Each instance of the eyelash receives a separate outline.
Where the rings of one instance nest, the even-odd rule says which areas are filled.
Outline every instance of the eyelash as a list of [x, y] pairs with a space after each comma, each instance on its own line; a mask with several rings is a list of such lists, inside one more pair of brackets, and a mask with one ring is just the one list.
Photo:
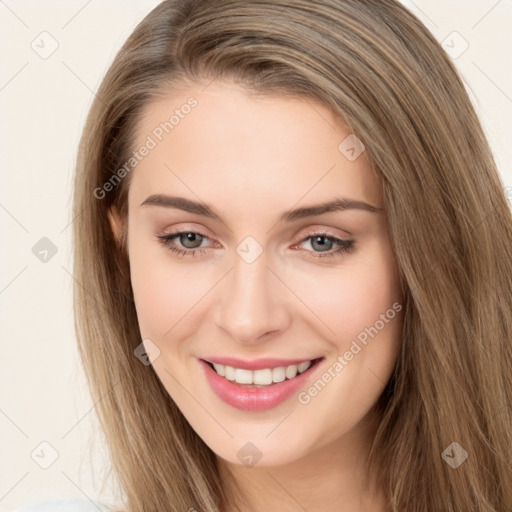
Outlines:
[[[338, 245], [338, 249], [333, 251], [327, 251], [323, 254], [315, 251], [306, 251], [315, 253], [314, 258], [321, 258], [337, 256], [353, 251], [354, 247], [354, 241], [340, 239], [325, 232], [315, 232], [302, 239], [299, 244], [316, 237], [323, 237], [331, 241], [336, 245]], [[198, 254], [201, 255], [204, 253], [204, 249], [180, 249], [172, 245], [171, 242], [183, 234], [191, 234], [199, 235], [205, 239], [209, 239], [207, 236], [195, 231], [178, 231], [170, 234], [157, 236], [159, 240], [167, 249], [181, 257], [186, 256], [190, 256], [194, 257]]]

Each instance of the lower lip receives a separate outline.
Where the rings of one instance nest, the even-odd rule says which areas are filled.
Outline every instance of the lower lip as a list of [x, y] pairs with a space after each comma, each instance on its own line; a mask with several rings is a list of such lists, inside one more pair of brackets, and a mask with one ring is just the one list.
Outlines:
[[203, 360], [199, 359], [199, 362], [203, 368], [206, 377], [211, 387], [218, 397], [228, 404], [238, 409], [249, 411], [262, 411], [276, 407], [287, 400], [290, 396], [297, 392], [308, 380], [323, 358], [315, 361], [306, 371], [292, 379], [260, 388], [252, 387], [245, 387], [227, 379], [221, 376]]

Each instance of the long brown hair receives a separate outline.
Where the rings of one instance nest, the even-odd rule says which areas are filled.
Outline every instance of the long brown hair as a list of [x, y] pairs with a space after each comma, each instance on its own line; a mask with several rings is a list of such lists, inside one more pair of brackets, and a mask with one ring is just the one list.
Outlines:
[[[401, 349], [393, 375], [379, 401], [380, 420], [367, 468], [377, 468], [393, 512], [502, 512], [512, 509], [512, 217], [490, 148], [459, 74], [439, 43], [416, 17], [395, 0], [165, 0], [146, 16], [120, 50], [99, 88], [84, 129], [77, 162], [74, 201], [74, 299], [79, 350], [118, 481], [129, 512], [194, 509], [211, 512], [225, 510], [225, 498], [217, 467], [217, 458], [187, 422], [151, 368], [133, 355], [141, 340], [130, 282], [130, 272], [125, 237], [119, 245], [110, 231], [107, 213], [114, 204], [125, 223], [131, 172], [118, 173], [133, 152], [135, 128], [143, 107], [176, 84], [227, 79], [260, 93], [301, 95], [324, 104], [362, 140], [382, 187], [391, 238], [400, 271], [405, 310]], [[467, 459], [456, 468], [446, 462], [446, 449], [467, 452]]]

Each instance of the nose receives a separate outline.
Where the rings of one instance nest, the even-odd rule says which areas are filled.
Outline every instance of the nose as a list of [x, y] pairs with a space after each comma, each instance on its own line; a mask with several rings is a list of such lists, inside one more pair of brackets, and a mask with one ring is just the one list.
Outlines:
[[219, 288], [220, 297], [217, 303], [216, 318], [216, 325], [235, 341], [242, 344], [254, 344], [268, 339], [269, 334], [276, 334], [285, 330], [290, 323], [291, 317], [288, 307], [291, 293], [282, 282], [268, 266], [265, 252], [250, 264], [236, 254], [233, 267], [224, 280], [224, 285]]

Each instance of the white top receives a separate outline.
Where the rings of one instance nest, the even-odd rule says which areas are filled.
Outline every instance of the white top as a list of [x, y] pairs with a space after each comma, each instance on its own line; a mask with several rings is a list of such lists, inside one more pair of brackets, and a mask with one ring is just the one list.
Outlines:
[[101, 512], [109, 512], [107, 508], [101, 503], [90, 500], [85, 497], [66, 497], [57, 497], [21, 506], [21, 507], [10, 510], [9, 512]]

